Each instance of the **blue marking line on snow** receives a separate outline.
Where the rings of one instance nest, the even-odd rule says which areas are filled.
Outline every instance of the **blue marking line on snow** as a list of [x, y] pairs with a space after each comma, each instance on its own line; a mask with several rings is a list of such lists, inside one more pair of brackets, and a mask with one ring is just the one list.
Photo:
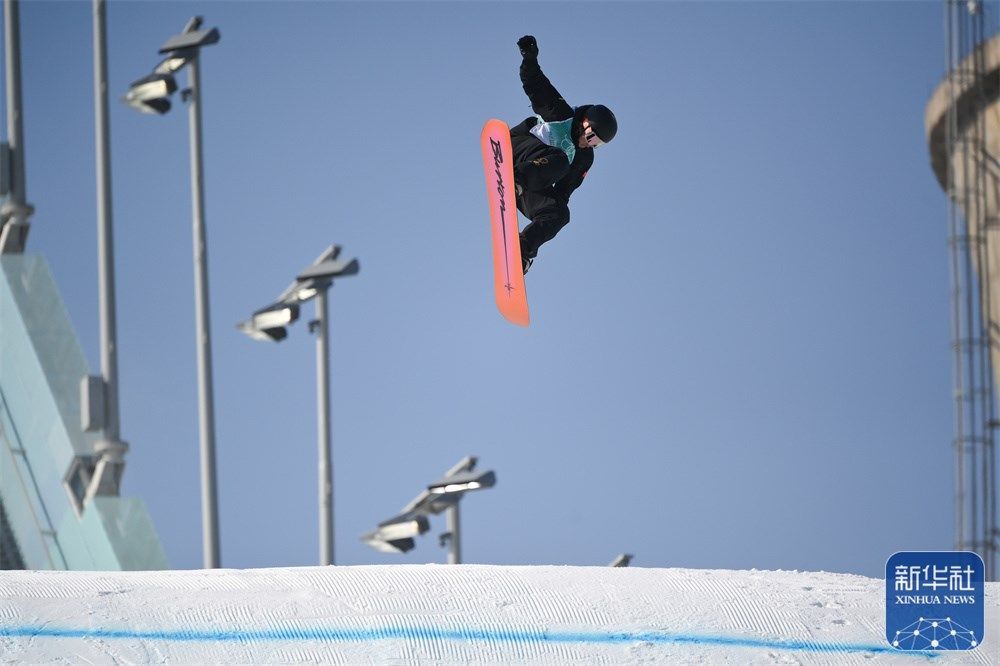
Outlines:
[[[519, 631], [460, 629], [449, 630], [426, 627], [343, 628], [327, 627], [232, 630], [202, 630], [184, 629], [162, 630], [108, 629], [78, 629], [46, 625], [40, 626], [0, 627], [0, 638], [71, 638], [238, 643], [282, 641], [357, 642], [414, 639], [448, 641], [475, 641], [524, 644], [545, 643], [614, 644], [640, 643], [751, 648], [814, 653], [900, 653], [889, 645], [871, 644], [830, 643], [797, 639], [778, 639], [669, 633], [652, 631], [642, 632], [615, 632]], [[911, 656], [935, 657], [933, 653], [907, 652]]]

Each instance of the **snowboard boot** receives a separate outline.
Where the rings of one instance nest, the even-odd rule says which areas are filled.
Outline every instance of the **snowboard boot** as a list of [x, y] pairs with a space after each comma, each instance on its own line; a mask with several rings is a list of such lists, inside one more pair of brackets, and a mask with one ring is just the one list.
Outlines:
[[526, 274], [532, 265], [537, 254], [537, 250], [529, 250], [526, 248], [523, 236], [520, 236], [520, 250], [522, 261], [523, 274]]

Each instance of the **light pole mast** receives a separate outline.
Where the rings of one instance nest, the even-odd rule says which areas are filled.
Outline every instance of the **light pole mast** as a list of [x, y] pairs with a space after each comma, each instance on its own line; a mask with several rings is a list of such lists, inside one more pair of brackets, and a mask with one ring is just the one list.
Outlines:
[[200, 67], [200, 48], [220, 41], [220, 34], [217, 28], [201, 30], [202, 18], [198, 15], [189, 20], [182, 33], [171, 38], [159, 50], [167, 57], [154, 70], [153, 74], [134, 82], [125, 98], [126, 103], [142, 113], [165, 114], [171, 107], [169, 97], [177, 88], [173, 74], [188, 66], [189, 88], [183, 92], [183, 99], [189, 103], [193, 254], [195, 291], [197, 371], [198, 379], [200, 460], [203, 524], [203, 559], [205, 568], [217, 568], [220, 564], [217, 497], [214, 411], [205, 219], [202, 137]]
[[331, 445], [330, 404], [328, 290], [331, 285], [327, 284], [319, 289], [315, 297], [317, 340], [316, 344], [317, 358], [318, 469], [319, 477], [320, 562], [324, 565], [333, 565], [335, 561], [334, 548], [333, 499], [332, 489], [333, 483]]
[[4, 0], [4, 38], [5, 46], [8, 143], [2, 152], [9, 160], [9, 164], [4, 164], [0, 169], [9, 173], [9, 197], [0, 210], [0, 254], [20, 254], [24, 252], [29, 226], [28, 220], [34, 209], [26, 200], [26, 187], [24, 151], [23, 114], [20, 60], [19, 0]]
[[448, 564], [461, 564], [460, 511], [460, 498], [446, 510], [446, 527], [449, 534], [449, 539]]
[[110, 131], [108, 105], [107, 65], [106, 56], [106, 0], [93, 0], [94, 20], [95, 120], [99, 266], [101, 349], [101, 366], [105, 384], [106, 417], [105, 432], [108, 440], [117, 441], [120, 436], [120, 427], [118, 403], [118, 381], [115, 284], [112, 200], [110, 165]]
[[213, 382], [209, 310], [207, 245], [204, 215], [204, 194], [200, 71], [200, 54], [196, 50], [188, 65], [190, 87], [188, 92], [190, 137], [192, 200], [192, 220], [196, 313], [201, 471], [201, 481], [203, 501], [203, 551], [205, 568], [218, 568], [220, 563], [218, 519]]
[[102, 433], [101, 440], [95, 445], [96, 467], [87, 495], [88, 499], [98, 495], [118, 496], [124, 465], [124, 455], [129, 448], [120, 438], [116, 319], [113, 229], [110, 160], [110, 126], [109, 122], [106, 47], [106, 0], [93, 0], [93, 16], [96, 173], [97, 195], [97, 215], [101, 377], [97, 388], [101, 398], [96, 401], [102, 406], [98, 424]]
[[278, 342], [288, 336], [285, 327], [297, 320], [301, 303], [311, 300], [315, 301], [316, 319], [309, 322], [309, 332], [317, 334], [316, 352], [318, 451], [319, 547], [321, 565], [335, 564], [334, 535], [333, 476], [331, 442], [329, 310], [328, 293], [335, 279], [359, 274], [360, 266], [356, 258], [347, 261], [338, 259], [341, 250], [340, 246], [331, 245], [309, 266], [298, 275], [295, 280], [278, 298], [277, 302], [254, 313], [249, 320], [236, 326], [254, 340]]

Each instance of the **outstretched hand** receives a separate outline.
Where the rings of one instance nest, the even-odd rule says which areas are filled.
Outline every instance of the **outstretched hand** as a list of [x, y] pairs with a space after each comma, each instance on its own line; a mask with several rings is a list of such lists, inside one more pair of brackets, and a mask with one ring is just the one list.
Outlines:
[[535, 37], [530, 35], [524, 35], [517, 42], [522, 57], [527, 58], [537, 58], [539, 51]]

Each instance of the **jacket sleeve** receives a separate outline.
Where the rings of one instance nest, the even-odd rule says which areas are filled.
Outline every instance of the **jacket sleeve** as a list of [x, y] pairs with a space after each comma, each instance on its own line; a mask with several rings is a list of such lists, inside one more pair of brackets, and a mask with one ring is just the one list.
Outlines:
[[565, 120], [573, 115], [573, 109], [562, 97], [542, 71], [536, 58], [523, 58], [520, 68], [520, 77], [525, 92], [531, 103], [532, 109], [546, 121], [552, 121]]
[[554, 193], [557, 198], [567, 203], [571, 195], [582, 183], [592, 165], [594, 160], [592, 151], [584, 154], [582, 150], [578, 152], [570, 171], [564, 178], [554, 185]]

